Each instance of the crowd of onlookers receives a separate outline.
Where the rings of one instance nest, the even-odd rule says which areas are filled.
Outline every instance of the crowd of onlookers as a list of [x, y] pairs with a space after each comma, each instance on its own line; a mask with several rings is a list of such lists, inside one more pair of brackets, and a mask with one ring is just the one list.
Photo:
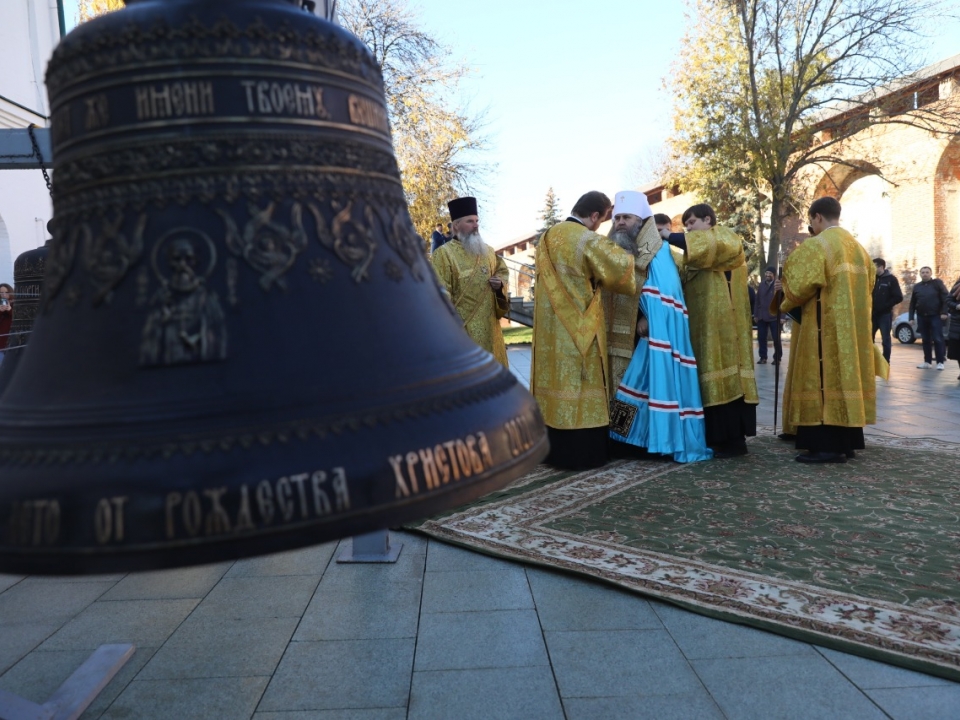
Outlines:
[[[908, 313], [909, 321], [916, 321], [916, 330], [921, 339], [924, 357], [918, 368], [944, 370], [946, 359], [956, 360], [960, 366], [960, 277], [948, 290], [942, 279], [933, 277], [932, 268], [925, 266], [919, 269], [920, 280], [912, 285]], [[874, 258], [876, 277], [873, 290], [872, 307], [873, 335], [880, 333], [883, 356], [889, 363], [891, 353], [894, 310], [905, 300], [900, 284], [882, 258]], [[768, 267], [756, 288], [751, 288], [753, 308], [759, 346], [759, 364], [766, 364], [768, 355], [768, 335], [772, 338], [774, 346], [773, 364], [777, 364], [781, 358], [780, 331], [781, 325], [768, 309], [773, 292], [774, 268]], [[943, 322], [949, 320], [946, 332]]]

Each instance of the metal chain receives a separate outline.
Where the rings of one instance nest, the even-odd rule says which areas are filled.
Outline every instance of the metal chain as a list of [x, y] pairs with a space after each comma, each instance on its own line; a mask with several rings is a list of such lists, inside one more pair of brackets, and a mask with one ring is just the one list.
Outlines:
[[44, 160], [35, 135], [34, 130], [37, 126], [33, 124], [30, 124], [27, 129], [32, 143], [34, 155], [38, 162], [48, 190], [52, 197], [52, 183], [44, 163]]

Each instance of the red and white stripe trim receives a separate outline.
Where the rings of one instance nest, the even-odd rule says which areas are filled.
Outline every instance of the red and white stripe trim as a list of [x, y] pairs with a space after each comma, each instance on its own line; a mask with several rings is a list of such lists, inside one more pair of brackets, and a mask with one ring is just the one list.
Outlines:
[[688, 312], [684, 304], [672, 296], [662, 294], [657, 288], [650, 286], [646, 286], [642, 288], [642, 294], [644, 294], [659, 298], [663, 304], [675, 310], [681, 311], [684, 315], [688, 316]]
[[651, 338], [648, 341], [650, 348], [657, 351], [670, 353], [675, 360], [688, 367], [696, 368], [697, 364], [696, 359], [691, 356], [686, 356], [674, 350], [672, 346], [668, 341], [656, 340]]
[[619, 392], [647, 403], [651, 410], [666, 412], [678, 412], [681, 418], [690, 417], [703, 417], [704, 413], [703, 408], [681, 408], [677, 401], [650, 400], [648, 394], [635, 391], [621, 384], [618, 388]]

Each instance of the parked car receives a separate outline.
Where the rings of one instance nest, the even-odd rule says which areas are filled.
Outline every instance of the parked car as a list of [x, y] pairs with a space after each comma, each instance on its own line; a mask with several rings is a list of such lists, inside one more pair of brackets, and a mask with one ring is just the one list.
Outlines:
[[[893, 323], [893, 333], [899, 342], [905, 344], [913, 344], [921, 335], [917, 328], [916, 320], [909, 320], [909, 313], [903, 313], [896, 317]], [[943, 331], [944, 339], [947, 339], [949, 328], [949, 317], [943, 323]]]

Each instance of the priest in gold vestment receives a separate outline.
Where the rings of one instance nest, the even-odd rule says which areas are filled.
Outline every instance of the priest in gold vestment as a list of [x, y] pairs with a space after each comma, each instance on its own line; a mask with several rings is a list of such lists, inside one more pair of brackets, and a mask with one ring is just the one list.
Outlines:
[[745, 437], [756, 435], [756, 409], [759, 401], [753, 362], [752, 317], [743, 244], [739, 236], [730, 229], [717, 225], [715, 213], [709, 205], [699, 204], [687, 209], [681, 218], [687, 233], [670, 235], [668, 241], [685, 251], [680, 273], [689, 315], [691, 340], [698, 367], [700, 386], [706, 425], [706, 441], [719, 459], [747, 454]]
[[783, 398], [783, 424], [785, 439], [795, 434], [796, 448], [808, 450], [795, 459], [805, 463], [842, 463], [864, 447], [863, 426], [876, 423], [876, 398], [875, 375], [886, 377], [888, 367], [872, 338], [872, 290], [875, 274], [871, 257], [849, 232], [839, 227], [841, 204], [831, 196], [815, 200], [808, 213], [814, 234], [792, 252], [783, 267], [781, 311], [786, 312], [801, 307], [799, 326], [795, 323]]
[[476, 198], [466, 197], [451, 201], [448, 205], [451, 214], [453, 238], [437, 249], [432, 256], [433, 267], [463, 321], [465, 330], [476, 343], [492, 354], [500, 362], [508, 368], [507, 354], [499, 321], [509, 311], [509, 301], [506, 295], [508, 271], [504, 262], [480, 237]]
[[637, 293], [634, 256], [595, 232], [609, 215], [613, 204], [605, 194], [594, 191], [581, 196], [567, 220], [548, 229], [540, 238], [537, 245], [533, 343], [530, 388], [541, 409], [547, 427], [551, 448], [546, 463], [570, 469], [586, 469], [603, 465], [607, 459], [609, 416], [609, 376], [606, 329], [601, 292], [605, 289], [629, 295]]

